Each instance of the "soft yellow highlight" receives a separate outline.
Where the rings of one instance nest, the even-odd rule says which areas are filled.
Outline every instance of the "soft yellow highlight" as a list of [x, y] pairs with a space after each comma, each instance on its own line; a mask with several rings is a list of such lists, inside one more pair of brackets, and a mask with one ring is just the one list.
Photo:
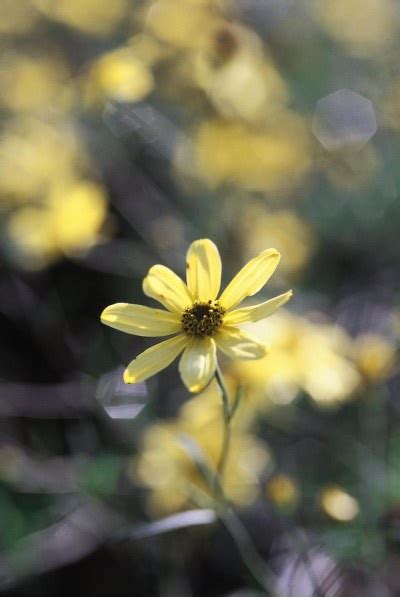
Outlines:
[[199, 175], [212, 186], [218, 186], [224, 183], [234, 184], [250, 191], [285, 191], [295, 186], [307, 172], [311, 165], [311, 154], [307, 128], [301, 120], [288, 117], [278, 126], [265, 130], [254, 129], [238, 122], [230, 122], [215, 119], [206, 121], [200, 124], [194, 139], [196, 163]]
[[349, 522], [355, 518], [359, 513], [359, 506], [357, 500], [338, 486], [328, 486], [321, 492], [320, 501], [321, 507], [327, 515], [335, 520], [342, 522]]
[[142, 100], [151, 92], [154, 86], [153, 75], [146, 65], [140, 60], [136, 58], [134, 52], [128, 48], [124, 48], [103, 55], [98, 61], [93, 64], [86, 82], [86, 99], [89, 104], [94, 104], [102, 100], [113, 99], [118, 101], [133, 102]]
[[197, 46], [201, 38], [204, 34], [204, 30], [213, 22], [213, 15], [206, 7], [197, 2], [177, 0], [161, 0], [153, 2], [146, 16], [146, 27], [155, 37], [178, 48], [192, 48]]
[[293, 478], [287, 474], [281, 473], [273, 476], [268, 482], [266, 486], [266, 495], [271, 501], [279, 507], [285, 508], [293, 506], [297, 503], [299, 496], [299, 492], [297, 484]]
[[396, 346], [390, 342], [382, 335], [370, 333], [366, 333], [357, 337], [354, 344], [354, 355], [355, 361], [366, 380], [373, 382], [377, 382], [390, 376], [393, 371], [395, 364], [396, 350]]
[[333, 39], [345, 47], [350, 54], [362, 58], [370, 58], [379, 55], [388, 48], [397, 34], [396, 17], [397, 3], [393, 0], [315, 0], [313, 5], [316, 17]]
[[101, 227], [105, 219], [107, 211], [107, 204], [105, 192], [100, 185], [87, 181], [80, 181], [56, 189], [51, 193], [46, 202], [39, 205], [28, 205], [14, 212], [10, 218], [8, 229], [8, 234], [17, 251], [16, 257], [22, 266], [27, 269], [39, 269], [51, 263], [61, 255], [70, 255], [89, 248], [98, 241]]
[[245, 255], [249, 257], [259, 252], [266, 243], [277, 248], [284, 257], [280, 264], [279, 275], [291, 280], [303, 271], [312, 256], [316, 243], [315, 233], [309, 223], [291, 210], [285, 209], [266, 209], [265, 203], [257, 202], [248, 202], [238, 221], [236, 228], [238, 236], [245, 251]]

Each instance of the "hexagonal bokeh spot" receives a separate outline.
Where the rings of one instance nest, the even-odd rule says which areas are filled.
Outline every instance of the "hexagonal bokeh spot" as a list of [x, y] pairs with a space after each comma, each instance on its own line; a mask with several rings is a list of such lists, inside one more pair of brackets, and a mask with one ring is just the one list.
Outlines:
[[313, 132], [324, 148], [329, 151], [336, 150], [342, 147], [354, 145], [360, 146], [365, 145], [375, 133], [377, 129], [376, 119], [374, 109], [371, 101], [364, 97], [348, 89], [341, 89], [320, 99], [317, 103], [312, 126]]

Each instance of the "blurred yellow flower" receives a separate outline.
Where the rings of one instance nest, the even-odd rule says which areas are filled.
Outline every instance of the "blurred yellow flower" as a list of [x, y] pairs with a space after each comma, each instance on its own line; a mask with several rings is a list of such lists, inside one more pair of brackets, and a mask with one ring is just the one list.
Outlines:
[[126, 47], [130, 49], [135, 57], [148, 67], [152, 67], [160, 61], [175, 53], [164, 43], [150, 35], [149, 35], [144, 32], [136, 34], [129, 39]]
[[53, 186], [55, 181], [75, 179], [77, 172], [81, 171], [88, 161], [82, 146], [76, 133], [68, 123], [63, 121], [49, 122], [26, 116], [14, 118], [8, 121], [0, 140], [0, 194], [2, 203], [19, 202], [25, 202], [34, 198], [41, 200]]
[[[148, 501], [149, 509], [154, 516], [187, 508], [193, 505], [193, 486], [211, 496], [213, 490], [205, 480], [185, 443], [188, 439], [200, 453], [210, 471], [215, 474], [220, 456], [223, 436], [223, 423], [220, 412], [220, 398], [217, 393], [205, 401], [203, 395], [190, 400], [183, 406], [177, 419], [153, 425], [146, 431], [138, 459], [132, 462], [128, 473], [134, 481], [143, 484], [151, 489]], [[271, 466], [271, 457], [266, 445], [258, 439], [233, 425], [231, 445], [224, 472], [224, 492], [228, 499], [239, 505], [249, 504], [258, 496], [258, 477], [266, 468]]]
[[333, 39], [345, 47], [348, 53], [361, 58], [367, 58], [380, 55], [385, 50], [398, 34], [396, 14], [398, 4], [393, 0], [314, 0], [313, 7], [316, 18]]
[[236, 185], [251, 191], [284, 192], [290, 190], [298, 184], [311, 166], [311, 153], [308, 130], [301, 119], [288, 114], [285, 122], [277, 122], [273, 128], [265, 131], [248, 127], [242, 123], [219, 120], [209, 120], [200, 124], [194, 139], [196, 163], [199, 175], [211, 186], [217, 186], [228, 183]]
[[53, 56], [31, 56], [11, 51], [3, 53], [0, 65], [0, 103], [10, 111], [17, 112], [43, 111], [56, 108], [60, 109], [69, 107], [73, 98], [74, 91], [72, 85], [67, 84], [69, 75], [66, 66], [62, 60]]
[[126, 0], [56, 0], [32, 0], [33, 4], [49, 18], [56, 20], [90, 35], [106, 35], [112, 33], [125, 15], [128, 5]]
[[290, 476], [284, 473], [280, 473], [273, 476], [268, 482], [266, 486], [266, 495], [271, 501], [279, 507], [284, 508], [292, 507], [297, 503], [299, 496], [298, 486], [294, 479]]
[[396, 351], [396, 346], [390, 342], [382, 335], [370, 333], [366, 333], [357, 337], [354, 342], [354, 356], [355, 362], [366, 379], [373, 382], [387, 378], [393, 371], [395, 363]]
[[215, 24], [201, 40], [200, 46], [194, 56], [194, 75], [196, 84], [206, 92], [217, 111], [223, 116], [229, 118], [239, 118], [251, 123], [266, 122], [272, 119], [275, 111], [288, 101], [288, 93], [286, 84], [272, 63], [264, 54], [261, 41], [254, 33], [243, 27], [233, 24], [223, 22]]
[[89, 181], [77, 181], [54, 188], [48, 197], [47, 202], [40, 205], [31, 205], [21, 208], [12, 214], [9, 221], [8, 234], [12, 243], [17, 249], [16, 257], [23, 268], [30, 269], [39, 269], [47, 265], [62, 255], [69, 255], [89, 248], [98, 241], [101, 227], [104, 223], [107, 211], [107, 204], [105, 192], [100, 185]]
[[38, 15], [30, 0], [0, 0], [0, 12], [1, 16], [0, 23], [0, 33], [12, 35], [17, 34], [23, 34], [28, 32], [34, 28], [38, 19]]
[[339, 487], [334, 485], [328, 485], [322, 491], [320, 497], [320, 504], [323, 510], [327, 515], [335, 520], [342, 522], [349, 522], [355, 518], [359, 513], [359, 505], [356, 499]]
[[209, 3], [190, 0], [159, 0], [156, 2], [152, 2], [146, 16], [146, 29], [157, 38], [178, 48], [192, 48], [197, 46], [206, 29], [214, 22], [215, 16], [207, 5]]
[[267, 358], [253, 363], [236, 363], [229, 371], [248, 386], [248, 398], [262, 409], [272, 403], [284, 405], [292, 402], [300, 391], [304, 391], [321, 407], [334, 406], [350, 398], [360, 385], [361, 379], [359, 373], [350, 359], [351, 351], [351, 340], [342, 329], [326, 323], [316, 323], [282, 310], [271, 321], [259, 323], [250, 327], [259, 334], [269, 336], [274, 347]]
[[266, 244], [276, 247], [279, 252], [285, 256], [280, 265], [279, 275], [291, 277], [301, 272], [307, 264], [312, 255], [316, 242], [314, 232], [311, 226], [294, 212], [286, 209], [273, 211], [266, 208], [265, 204], [248, 202], [241, 213], [240, 222], [238, 232], [245, 257], [258, 252]]
[[135, 383], [145, 380], [168, 366], [184, 351], [178, 368], [183, 381], [191, 392], [199, 392], [211, 381], [217, 367], [216, 352], [217, 348], [232, 359], [258, 359], [266, 355], [266, 346], [256, 338], [244, 332], [237, 326], [250, 321], [258, 321], [271, 315], [293, 295], [290, 291], [258, 305], [235, 309], [246, 297], [255, 295], [266, 283], [275, 270], [280, 260], [280, 254], [274, 249], [267, 249], [251, 260], [241, 269], [217, 299], [220, 290], [222, 266], [218, 250], [214, 243], [208, 239], [196, 240], [190, 245], [186, 259], [186, 284], [168, 268], [162, 265], [156, 265], [151, 268], [143, 282], [143, 290], [145, 294], [161, 303], [167, 310], [155, 309], [139, 305], [119, 303], [107, 307], [101, 315], [101, 321], [105, 324], [127, 333], [148, 337], [176, 335], [146, 350], [130, 363], [124, 373], [125, 383]]
[[154, 83], [152, 73], [143, 62], [137, 59], [132, 51], [128, 48], [124, 48], [105, 54], [92, 65], [87, 79], [85, 79], [86, 95], [87, 101], [91, 104], [99, 100], [112, 99], [119, 101], [131, 102], [143, 100], [150, 92], [153, 88]]

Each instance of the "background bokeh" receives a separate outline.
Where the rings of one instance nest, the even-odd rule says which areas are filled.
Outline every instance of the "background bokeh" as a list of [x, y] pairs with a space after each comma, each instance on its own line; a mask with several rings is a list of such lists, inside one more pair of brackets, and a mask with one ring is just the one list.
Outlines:
[[400, 5], [391, 0], [0, 0], [0, 223], [1, 227], [0, 344], [0, 593], [10, 595], [104, 595], [204, 597], [257, 594], [229, 533], [193, 496], [193, 488], [207, 492], [193, 453], [200, 449], [211, 469], [216, 466], [222, 438], [222, 402], [216, 384], [198, 396], [188, 396], [174, 365], [146, 383], [124, 386], [123, 367], [150, 343], [100, 326], [99, 313], [113, 302], [149, 303], [140, 286], [149, 266], [160, 262], [183, 274], [186, 248], [196, 238], [211, 237], [221, 250], [225, 282], [249, 259], [269, 246], [283, 253], [280, 267], [262, 294], [265, 299], [293, 287], [294, 299], [271, 318], [251, 327], [272, 349], [261, 362], [221, 362], [231, 395], [241, 383], [245, 391], [234, 421], [232, 448], [225, 475], [226, 492], [257, 550], [275, 577], [275, 593], [281, 597], [400, 595], [400, 381], [397, 360], [400, 325], [399, 298], [400, 216]]

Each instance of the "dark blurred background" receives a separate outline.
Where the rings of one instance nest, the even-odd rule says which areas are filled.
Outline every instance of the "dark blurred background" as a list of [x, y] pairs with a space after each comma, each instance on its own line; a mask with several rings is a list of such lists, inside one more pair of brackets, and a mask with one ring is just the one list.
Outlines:
[[400, 217], [400, 84], [399, 57], [400, 5], [393, 0], [0, 0], [0, 220], [1, 226], [0, 343], [0, 592], [5, 595], [114, 595], [178, 597], [247, 596], [263, 594], [244, 564], [240, 545], [212, 511], [195, 501], [188, 487], [204, 488], [194, 457], [182, 447], [182, 434], [192, 437], [213, 468], [217, 462], [222, 433], [222, 411], [217, 387], [212, 385], [200, 396], [190, 397], [173, 366], [145, 383], [126, 386], [121, 379], [125, 365], [151, 343], [101, 326], [99, 314], [114, 302], [150, 303], [140, 288], [149, 266], [161, 262], [183, 275], [186, 249], [194, 238], [212, 237], [221, 251], [225, 283], [249, 259], [269, 246], [282, 252], [281, 265], [262, 295], [267, 298], [293, 287], [294, 299], [271, 318], [252, 327], [272, 348], [265, 360], [221, 364], [231, 393], [242, 383], [247, 390], [239, 408], [225, 478], [227, 497], [273, 579], [268, 588], [279, 597], [400, 596], [400, 411], [398, 370]]

